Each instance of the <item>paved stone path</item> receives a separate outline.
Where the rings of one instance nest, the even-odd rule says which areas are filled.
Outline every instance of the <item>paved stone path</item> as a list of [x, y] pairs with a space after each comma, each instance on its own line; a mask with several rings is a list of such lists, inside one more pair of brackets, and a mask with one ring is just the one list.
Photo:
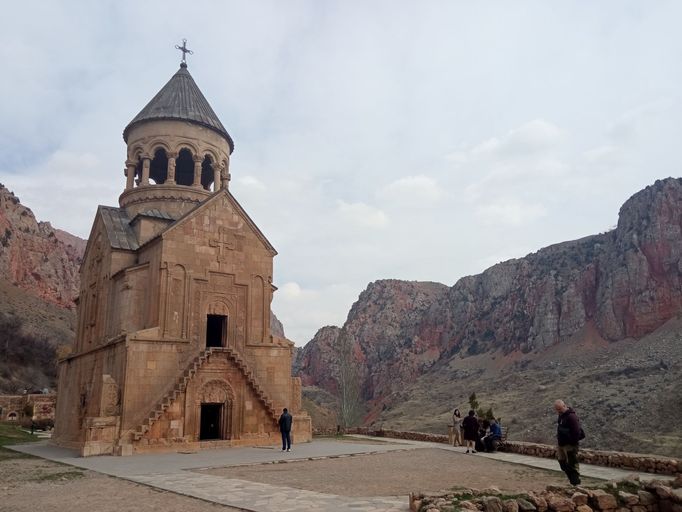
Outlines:
[[312, 510], [353, 512], [368, 511], [402, 512], [407, 510], [407, 496], [390, 498], [375, 497], [371, 498], [353, 498], [321, 493], [235, 479], [227, 479], [215, 476], [186, 471], [167, 474], [137, 476], [134, 481], [177, 493], [247, 510], [288, 512]]
[[414, 449], [419, 447], [389, 442], [368, 443], [360, 438], [357, 442], [341, 442], [329, 440], [319, 440], [294, 446], [292, 452], [282, 452], [277, 448], [230, 448], [204, 451], [188, 454], [171, 453], [125, 457], [102, 456], [85, 458], [78, 457], [76, 452], [42, 442], [9, 446], [8, 448], [58, 462], [84, 468], [149, 486], [247, 511], [262, 512], [326, 511], [353, 512], [403, 512], [408, 510], [408, 496], [370, 497], [365, 498], [341, 496], [235, 479], [228, 479], [192, 471], [214, 467], [222, 467], [351, 456], [357, 454], [380, 453], [397, 450]]
[[[207, 468], [274, 463], [285, 461], [309, 460], [424, 448], [435, 448], [463, 453], [465, 449], [442, 444], [392, 439], [369, 445], [367, 441], [376, 441], [375, 437], [353, 436], [358, 442], [319, 440], [295, 446], [293, 452], [285, 453], [276, 448], [232, 448], [202, 451], [189, 454], [160, 454], [123, 457], [104, 456], [81, 458], [74, 452], [42, 442], [10, 446], [8, 448], [51, 460], [91, 470], [157, 488], [246, 511], [261, 512], [282, 512], [331, 510], [342, 512], [402, 512], [408, 510], [407, 496], [372, 497], [362, 498], [341, 496], [235, 479], [229, 479], [194, 471]], [[560, 471], [555, 460], [499, 452], [494, 454], [478, 453], [471, 457], [482, 457], [549, 470]], [[624, 470], [581, 464], [581, 475], [608, 480], [623, 478], [632, 473]], [[639, 473], [641, 479], [663, 478], [659, 475]]]
[[[626, 470], [580, 463], [580, 472], [582, 476], [605, 480], [619, 480], [635, 473], [639, 475], [641, 480], [647, 481], [656, 479], [663, 480], [673, 479], [672, 477], [664, 475]], [[553, 471], [562, 472], [556, 460], [511, 453], [498, 452], [492, 453], [479, 452], [470, 455], [473, 457], [481, 457]], [[430, 443], [406, 440], [390, 439], [394, 442], [410, 446], [428, 446], [461, 453], [465, 453], [466, 449], [462, 447], [454, 447], [440, 443]], [[359, 439], [372, 439], [372, 436], [356, 436], [352, 436]]]

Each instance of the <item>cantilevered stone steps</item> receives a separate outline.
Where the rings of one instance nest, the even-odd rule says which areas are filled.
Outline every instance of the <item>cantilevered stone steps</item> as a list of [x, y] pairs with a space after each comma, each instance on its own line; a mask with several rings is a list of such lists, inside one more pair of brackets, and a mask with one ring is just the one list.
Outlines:
[[133, 437], [137, 442], [149, 431], [151, 427], [186, 389], [189, 382], [212, 355], [223, 354], [233, 361], [242, 373], [257, 397], [263, 404], [272, 420], [277, 423], [278, 415], [271, 400], [270, 400], [246, 362], [239, 354], [229, 347], [208, 347], [192, 360], [188, 366], [179, 377], [174, 386], [156, 405], [146, 419], [133, 431]]

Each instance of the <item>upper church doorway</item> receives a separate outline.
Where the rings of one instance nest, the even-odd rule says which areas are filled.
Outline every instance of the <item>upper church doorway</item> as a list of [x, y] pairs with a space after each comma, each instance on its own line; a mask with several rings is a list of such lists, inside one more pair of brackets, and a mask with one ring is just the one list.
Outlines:
[[210, 314], [207, 315], [206, 330], [206, 347], [221, 347], [226, 346], [227, 326], [228, 317], [224, 315], [214, 315]]

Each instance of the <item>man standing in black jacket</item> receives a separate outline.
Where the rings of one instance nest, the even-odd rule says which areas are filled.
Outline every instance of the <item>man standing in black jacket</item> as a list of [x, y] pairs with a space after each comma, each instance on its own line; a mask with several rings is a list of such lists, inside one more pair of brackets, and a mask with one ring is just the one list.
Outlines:
[[292, 423], [292, 416], [288, 413], [288, 409], [284, 407], [283, 412], [278, 421], [280, 430], [282, 437], [282, 451], [285, 451], [289, 452], [291, 447], [291, 439], [290, 435]]
[[579, 471], [578, 454], [582, 430], [580, 426], [580, 422], [574, 410], [566, 405], [563, 400], [555, 400], [554, 407], [558, 415], [557, 434], [557, 458], [561, 468], [567, 475], [572, 485], [578, 485], [581, 483]]

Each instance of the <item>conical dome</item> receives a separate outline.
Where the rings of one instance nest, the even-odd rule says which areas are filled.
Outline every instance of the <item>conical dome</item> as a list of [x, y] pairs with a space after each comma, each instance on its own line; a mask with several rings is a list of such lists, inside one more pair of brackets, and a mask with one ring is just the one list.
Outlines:
[[179, 120], [194, 123], [210, 129], [218, 133], [227, 139], [231, 153], [234, 149], [234, 144], [232, 139], [198, 87], [187, 69], [186, 64], [182, 63], [180, 68], [167, 83], [124, 129], [123, 135], [124, 141], [128, 143], [128, 134], [133, 127], [139, 124], [151, 121], [166, 120]]

